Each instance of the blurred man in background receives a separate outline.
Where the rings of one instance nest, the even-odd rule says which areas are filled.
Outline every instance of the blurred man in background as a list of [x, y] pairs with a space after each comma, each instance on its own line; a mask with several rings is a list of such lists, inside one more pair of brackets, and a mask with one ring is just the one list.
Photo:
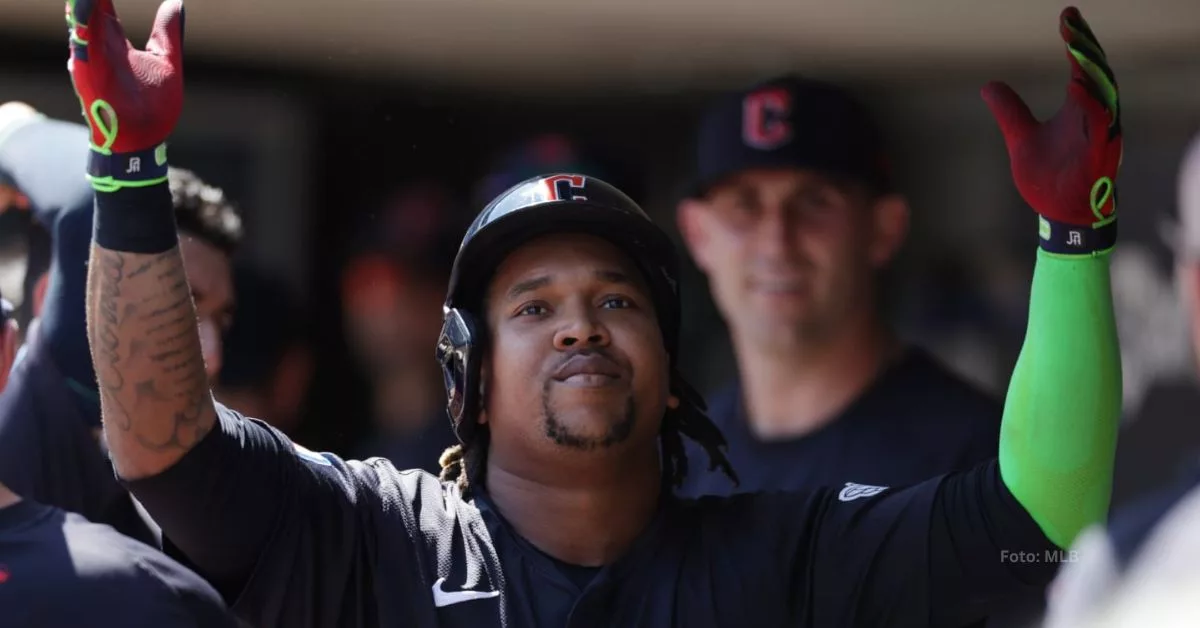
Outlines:
[[[160, 626], [164, 628], [233, 627], [237, 625], [216, 591], [201, 578], [153, 548], [119, 534], [110, 527], [89, 522], [81, 516], [26, 500], [0, 481], [0, 626]], [[12, 305], [0, 297], [0, 391], [4, 390], [16, 353], [19, 336]]]
[[[80, 173], [87, 163], [90, 137], [86, 126], [46, 118], [24, 103], [9, 103], [0, 108], [0, 211], [27, 211], [51, 236], [50, 264], [43, 303], [31, 303], [32, 311], [39, 311], [0, 403], [0, 480], [21, 496], [81, 514], [146, 543], [157, 544], [156, 526], [145, 517], [114, 477], [100, 438], [99, 394], [87, 338], [85, 308], [86, 280], [93, 221], [93, 188]], [[234, 306], [229, 257], [241, 238], [241, 219], [235, 206], [218, 190], [184, 169], [170, 170], [169, 185], [195, 303], [208, 376], [216, 378], [221, 366], [221, 335], [230, 323]], [[26, 285], [37, 285], [43, 280], [29, 277]]]
[[[729, 458], [742, 479], [738, 491], [789, 490], [827, 486], [867, 493], [970, 467], [997, 454], [1001, 404], [950, 372], [923, 350], [902, 343], [885, 319], [880, 302], [881, 277], [907, 236], [910, 207], [894, 187], [884, 152], [882, 133], [860, 103], [837, 86], [786, 76], [723, 98], [708, 110], [699, 129], [696, 180], [676, 215], [682, 236], [698, 267], [707, 276], [714, 299], [730, 330], [739, 376], [734, 383], [712, 397], [709, 410], [729, 441]], [[696, 468], [683, 492], [690, 495], [727, 494], [736, 488], [723, 475]]]
[[444, 410], [444, 389], [438, 365], [431, 358], [430, 337], [435, 337], [441, 326], [441, 304], [462, 230], [451, 195], [442, 185], [421, 182], [398, 190], [379, 213], [371, 215], [362, 228], [360, 251], [343, 270], [342, 287], [348, 341], [370, 384], [374, 433], [355, 453], [361, 457], [382, 456], [405, 468], [439, 469], [438, 461], [444, 449], [456, 443]]
[[[1180, 621], [1196, 622], [1195, 596], [1200, 585], [1200, 450], [1175, 483], [1148, 494], [1114, 513], [1106, 530], [1092, 529], [1079, 536], [1072, 555], [1078, 559], [1064, 568], [1054, 586], [1046, 624], [1047, 628], [1065, 628], [1082, 625], [1183, 625]], [[1188, 316], [1195, 365], [1200, 363], [1200, 135], [1195, 136], [1184, 158], [1178, 180], [1178, 224], [1167, 230], [1175, 256], [1176, 286]], [[1187, 601], [1187, 612], [1179, 603], [1182, 599]]]
[[264, 420], [290, 435], [295, 433], [313, 372], [313, 359], [308, 342], [307, 314], [297, 299], [281, 279], [249, 264], [241, 263], [234, 267], [234, 285], [237, 313], [223, 340], [223, 365], [214, 394], [226, 405], [248, 415]]

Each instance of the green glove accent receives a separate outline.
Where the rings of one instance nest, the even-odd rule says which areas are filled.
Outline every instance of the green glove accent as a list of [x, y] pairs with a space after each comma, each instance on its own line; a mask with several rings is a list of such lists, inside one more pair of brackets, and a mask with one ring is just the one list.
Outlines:
[[1008, 390], [1001, 431], [999, 460], [1003, 481], [1052, 542], [1066, 549], [1084, 528], [1104, 521], [1109, 507], [1117, 437], [1122, 403], [1122, 380], [1119, 347], [1112, 305], [1108, 255], [1088, 256], [1063, 256], [1039, 251], [1033, 279], [1027, 335]]

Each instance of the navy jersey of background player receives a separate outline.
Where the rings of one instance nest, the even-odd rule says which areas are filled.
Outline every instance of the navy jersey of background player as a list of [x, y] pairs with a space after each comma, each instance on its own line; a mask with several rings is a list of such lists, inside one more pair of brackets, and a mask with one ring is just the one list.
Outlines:
[[77, 394], [57, 368], [38, 333], [27, 339], [22, 358], [12, 370], [8, 385], [0, 398], [0, 481], [18, 494], [80, 514], [93, 521], [110, 525], [128, 536], [147, 543], [157, 544], [157, 527], [139, 512], [128, 492], [118, 483], [98, 438], [76, 402]]
[[706, 628], [728, 626], [962, 626], [993, 610], [997, 603], [1051, 578], [1047, 561], [1004, 561], [1003, 550], [1043, 553], [1055, 549], [1005, 486], [994, 461], [962, 474], [930, 480], [910, 488], [839, 500], [838, 491], [749, 495], [691, 501], [666, 497], [653, 521], [621, 560], [598, 569], [565, 565], [525, 541], [490, 504], [482, 485], [465, 498], [457, 486], [421, 470], [398, 471], [384, 459], [349, 461], [294, 446], [280, 431], [217, 405], [218, 425], [177, 463], [158, 475], [128, 482], [133, 492], [170, 532], [170, 546], [191, 559], [189, 564], [233, 603], [238, 616], [254, 625], [356, 628], [372, 626], [574, 628], [597, 626]]
[[997, 455], [1003, 404], [961, 380], [923, 350], [912, 347], [887, 366], [875, 382], [845, 408], [839, 417], [811, 434], [799, 438], [769, 441], [755, 436], [746, 417], [738, 385], [733, 385], [710, 399], [709, 414], [729, 441], [728, 456], [741, 480], [736, 488], [726, 475], [708, 471], [703, 451], [689, 442], [690, 473], [681, 494], [689, 496], [763, 490], [789, 490], [827, 486], [854, 492], [857, 486], [905, 486], [940, 474], [966, 469]]
[[119, 534], [107, 526], [95, 524], [75, 514], [27, 500], [0, 509], [0, 628], [66, 627], [83, 626], [102, 628], [233, 628], [238, 625], [214, 589], [195, 574], [150, 547]]

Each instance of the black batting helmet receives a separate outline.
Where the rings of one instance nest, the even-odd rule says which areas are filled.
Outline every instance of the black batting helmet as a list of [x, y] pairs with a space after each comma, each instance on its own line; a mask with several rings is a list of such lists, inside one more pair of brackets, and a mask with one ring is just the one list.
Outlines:
[[[487, 205], [468, 228], [454, 263], [444, 306], [444, 321], [437, 347], [437, 358], [443, 370], [448, 400], [448, 413], [458, 439], [466, 445], [474, 433], [480, 400], [480, 371], [484, 327], [479, 321], [485, 292], [495, 270], [512, 251], [533, 238], [556, 233], [587, 233], [606, 239], [630, 256], [643, 274], [652, 292], [666, 349], [673, 363], [677, 352], [680, 321], [680, 303], [678, 283], [679, 265], [672, 241], [633, 200], [614, 187], [598, 179], [577, 174], [554, 174], [532, 177], [506, 190]], [[683, 393], [687, 402], [700, 403], [689, 387]]]

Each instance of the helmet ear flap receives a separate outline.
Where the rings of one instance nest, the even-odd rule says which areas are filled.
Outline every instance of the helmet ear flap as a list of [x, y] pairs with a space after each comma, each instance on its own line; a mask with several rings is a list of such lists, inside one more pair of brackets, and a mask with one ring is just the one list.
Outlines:
[[436, 348], [436, 357], [441, 367], [447, 395], [447, 410], [455, 435], [464, 446], [471, 440], [476, 429], [481, 397], [482, 340], [478, 334], [476, 322], [470, 313], [456, 308], [445, 308], [443, 324]]

